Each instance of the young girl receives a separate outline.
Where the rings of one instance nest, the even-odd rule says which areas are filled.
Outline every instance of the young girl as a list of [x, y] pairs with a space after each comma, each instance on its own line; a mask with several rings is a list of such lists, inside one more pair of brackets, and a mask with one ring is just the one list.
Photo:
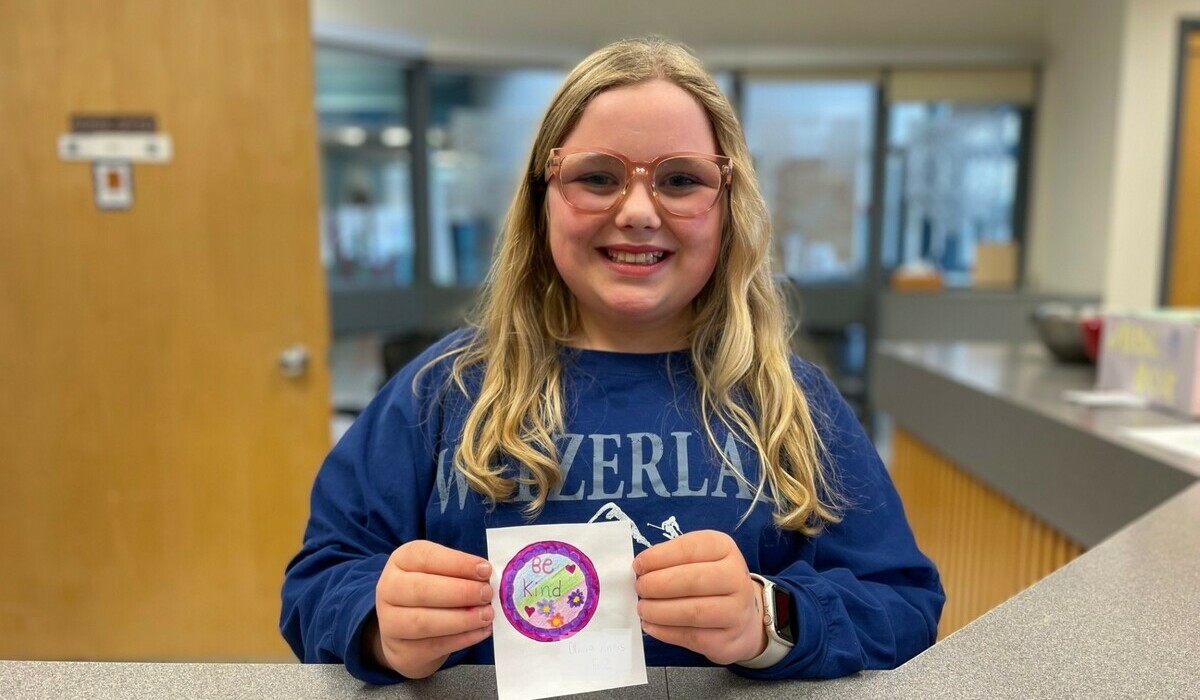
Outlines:
[[757, 678], [830, 677], [900, 664], [933, 643], [944, 597], [935, 568], [917, 549], [891, 481], [859, 424], [828, 379], [816, 367], [790, 355], [782, 302], [769, 274], [769, 218], [754, 177], [747, 146], [731, 106], [693, 55], [680, 45], [654, 38], [615, 43], [588, 57], [569, 75], [548, 109], [502, 232], [475, 324], [440, 341], [391, 380], [330, 454], [317, 476], [303, 548], [289, 566], [283, 588], [282, 632], [302, 660], [345, 663], [352, 675], [376, 685], [427, 676], [446, 665], [493, 662], [491, 590], [485, 528], [619, 519], [630, 523], [647, 664], [654, 666], [719, 664]]

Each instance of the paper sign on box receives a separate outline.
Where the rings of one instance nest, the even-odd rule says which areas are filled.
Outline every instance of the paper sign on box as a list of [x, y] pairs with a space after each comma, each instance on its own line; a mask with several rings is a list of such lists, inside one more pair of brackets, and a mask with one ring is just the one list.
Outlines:
[[1200, 341], [1200, 314], [1193, 312], [1162, 312], [1136, 314], [1109, 314], [1105, 315], [1096, 389], [1125, 391], [1144, 397], [1153, 404], [1194, 416], [1200, 416]]

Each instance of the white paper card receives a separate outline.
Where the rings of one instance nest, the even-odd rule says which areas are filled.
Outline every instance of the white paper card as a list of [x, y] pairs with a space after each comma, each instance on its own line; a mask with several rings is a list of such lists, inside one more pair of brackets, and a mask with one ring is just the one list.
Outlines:
[[1200, 460], [1200, 425], [1185, 425], [1183, 426], [1170, 426], [1135, 428], [1125, 428], [1120, 431], [1125, 435], [1157, 447], [1179, 453]]
[[1065, 390], [1062, 395], [1065, 401], [1093, 408], [1142, 408], [1147, 407], [1149, 403], [1147, 399], [1141, 396], [1124, 391], [1106, 390]]
[[497, 687], [500, 700], [530, 700], [648, 683], [634, 584], [632, 539], [629, 523], [617, 522], [545, 525], [490, 529], [486, 531], [496, 615], [493, 625]]

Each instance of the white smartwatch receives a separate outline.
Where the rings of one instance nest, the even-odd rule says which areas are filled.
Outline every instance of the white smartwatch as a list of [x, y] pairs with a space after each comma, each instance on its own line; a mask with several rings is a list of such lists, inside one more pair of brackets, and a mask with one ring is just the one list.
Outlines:
[[761, 654], [751, 659], [736, 663], [740, 666], [753, 669], [761, 669], [770, 667], [781, 661], [794, 647], [797, 635], [797, 626], [790, 592], [783, 588], [777, 586], [767, 578], [751, 573], [750, 577], [762, 585], [765, 613], [763, 621], [767, 637], [767, 646]]

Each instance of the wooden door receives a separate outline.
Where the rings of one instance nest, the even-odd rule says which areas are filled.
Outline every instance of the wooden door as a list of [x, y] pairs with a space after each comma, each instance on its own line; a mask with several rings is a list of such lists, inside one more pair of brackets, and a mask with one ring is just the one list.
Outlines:
[[[0, 469], [0, 659], [281, 659], [291, 657], [277, 630], [282, 569], [300, 542], [313, 473], [329, 443], [328, 323], [318, 243], [316, 146], [310, 26], [306, 1], [0, 0]], [[133, 164], [134, 204], [129, 211], [101, 211], [94, 205], [90, 165], [60, 161], [55, 144], [74, 113], [150, 112], [173, 139], [174, 160], [166, 165]], [[276, 367], [281, 350], [297, 342], [309, 347], [313, 360], [306, 376], [288, 380]]]
[[1167, 306], [1200, 307], [1200, 206], [1200, 30], [1193, 30], [1187, 38], [1186, 58], [1181, 66], [1183, 73], [1177, 146], [1174, 201], [1173, 205], [1174, 221], [1168, 258]]

